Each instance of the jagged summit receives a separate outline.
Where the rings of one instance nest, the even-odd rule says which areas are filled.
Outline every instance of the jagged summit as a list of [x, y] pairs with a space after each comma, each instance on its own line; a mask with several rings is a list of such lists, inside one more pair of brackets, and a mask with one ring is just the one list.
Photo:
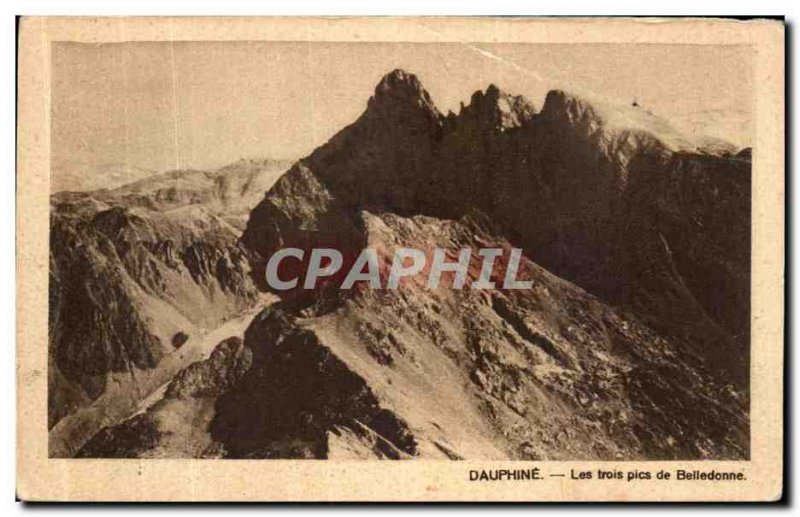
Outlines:
[[384, 76], [375, 88], [375, 94], [370, 100], [370, 107], [384, 113], [422, 113], [427, 121], [437, 126], [443, 122], [447, 125], [467, 122], [478, 127], [501, 131], [521, 127], [539, 115], [545, 120], [558, 126], [575, 129], [587, 136], [602, 131], [602, 139], [617, 148], [615, 141], [634, 139], [640, 145], [655, 146], [678, 152], [698, 152], [703, 154], [732, 155], [739, 149], [727, 142], [699, 134], [686, 134], [666, 119], [655, 114], [644, 106], [619, 103], [588, 93], [553, 89], [546, 94], [541, 112], [537, 113], [532, 103], [524, 97], [506, 92], [493, 82], [484, 90], [473, 92], [468, 104], [462, 103], [458, 114], [442, 115], [417, 76], [401, 69], [395, 69]]
[[517, 127], [532, 119], [535, 114], [535, 109], [531, 103], [521, 95], [512, 95], [505, 92], [492, 83], [485, 91], [477, 90], [471, 97], [470, 104], [462, 107], [459, 117], [466, 119], [477, 119], [482, 127], [504, 130]]
[[377, 85], [373, 96], [369, 102], [369, 107], [374, 108], [385, 107], [389, 108], [413, 106], [427, 111], [440, 118], [440, 114], [429, 94], [424, 88], [417, 76], [399, 69], [395, 69], [383, 77]]
[[415, 74], [407, 72], [401, 69], [395, 69], [385, 75], [384, 76], [376, 87], [376, 93], [389, 89], [400, 88], [407, 86], [418, 91], [422, 90], [422, 86], [418, 78]]
[[549, 90], [546, 95], [542, 110], [542, 114], [549, 117], [558, 116], [566, 116], [573, 120], [578, 116], [582, 115], [589, 110], [593, 110], [592, 106], [575, 95], [559, 89]]
[[445, 118], [437, 108], [430, 95], [416, 75], [397, 68], [382, 77], [368, 103], [368, 113], [376, 114], [385, 123], [406, 125], [411, 121], [421, 122], [429, 127], [467, 123], [481, 128], [502, 131], [523, 126], [540, 115], [545, 122], [564, 128], [571, 128], [587, 136], [602, 132], [602, 140], [610, 142], [632, 139], [642, 145], [657, 146], [673, 151], [721, 155], [734, 154], [738, 149], [726, 142], [701, 135], [687, 135], [664, 118], [653, 113], [644, 106], [616, 103], [589, 93], [578, 93], [557, 89], [550, 90], [546, 95], [541, 112], [537, 113], [532, 103], [524, 97], [506, 92], [493, 82], [484, 89], [472, 93], [468, 104], [462, 103], [458, 115], [451, 113]]

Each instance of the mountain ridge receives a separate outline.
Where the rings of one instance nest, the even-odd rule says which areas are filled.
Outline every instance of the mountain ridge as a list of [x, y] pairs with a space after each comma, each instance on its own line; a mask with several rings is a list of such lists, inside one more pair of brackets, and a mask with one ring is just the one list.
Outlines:
[[[351, 257], [367, 246], [375, 248], [384, 267], [394, 247], [523, 249], [523, 274], [533, 281], [533, 289], [517, 292], [434, 289], [412, 282], [395, 291], [325, 289], [278, 293], [281, 299], [256, 316], [237, 342], [223, 341], [211, 362], [184, 369], [177, 377], [186, 388], [168, 389], [163, 400], [136, 417], [104, 428], [78, 453], [83, 456], [301, 458], [724, 459], [749, 458], [748, 398], [750, 161], [747, 154], [674, 135], [669, 125], [631, 105], [612, 110], [557, 90], [549, 92], [539, 113], [526, 99], [505, 93], [493, 84], [475, 93], [458, 114], [441, 114], [417, 77], [398, 69], [383, 77], [360, 117], [306, 157], [293, 164], [253, 206], [235, 246], [246, 262], [247, 290], [263, 289], [264, 261], [279, 248], [334, 247]], [[138, 204], [171, 212], [188, 198], [168, 196]], [[177, 433], [188, 432], [196, 443], [187, 449], [171, 439]]]
[[[327, 191], [334, 221], [349, 220], [345, 246], [360, 242], [358, 218], [352, 210], [359, 206], [393, 210], [405, 215], [420, 213], [437, 217], [457, 218], [476, 209], [489, 214], [516, 244], [520, 244], [553, 271], [617, 302], [629, 296], [613, 283], [628, 267], [613, 243], [634, 235], [619, 235], [631, 220], [651, 227], [652, 208], [666, 203], [647, 192], [649, 182], [670, 183], [668, 169], [695, 168], [691, 174], [709, 175], [714, 167], [731, 168], [736, 171], [724, 199], [716, 200], [746, 216], [749, 211], [749, 163], [729, 153], [690, 153], [682, 148], [674, 149], [646, 131], [610, 128], [593, 105], [557, 89], [548, 94], [542, 111], [536, 115], [528, 102], [520, 102], [514, 115], [525, 122], [508, 132], [486, 131], [486, 126], [472, 115], [484, 109], [486, 92], [476, 92], [458, 117], [442, 117], [414, 74], [393, 71], [378, 84], [398, 86], [407, 101], [409, 92], [418, 102], [399, 104], [420, 118], [396, 116], [407, 125], [390, 124], [384, 134], [372, 129], [374, 104], [371, 100], [361, 118], [294, 166], [306, 172], [290, 172], [275, 185], [281, 190], [283, 182], [315, 178], [316, 189]], [[279, 244], [269, 242], [269, 235], [281, 236], [283, 217], [305, 217], [273, 207], [268, 197], [256, 207], [241, 238], [244, 245], [258, 254], [268, 256]], [[316, 214], [313, 222], [301, 223], [304, 233], [302, 248], [313, 246], [313, 226], [324, 240], [337, 230], [328, 229], [325, 214]], [[629, 233], [647, 232], [655, 250], [669, 232], [643, 228]], [[359, 150], [345, 159], [331, 158], [347, 152], [349, 141], [357, 141]], [[500, 89], [489, 87], [489, 98], [503, 98]], [[715, 220], [714, 209], [705, 209], [702, 217]], [[278, 228], [262, 228], [259, 221], [269, 221]], [[745, 257], [740, 257], [738, 267], [745, 268]], [[679, 289], [680, 279], [668, 281]], [[283, 247], [290, 238], [278, 237]], [[563, 206], [553, 206], [553, 199], [559, 199]], [[746, 231], [736, 237], [750, 239]], [[710, 241], [720, 237], [708, 234]]]

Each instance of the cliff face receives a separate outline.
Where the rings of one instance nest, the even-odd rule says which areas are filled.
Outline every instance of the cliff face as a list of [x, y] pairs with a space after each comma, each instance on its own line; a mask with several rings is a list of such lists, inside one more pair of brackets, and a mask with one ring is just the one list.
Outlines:
[[[281, 292], [282, 301], [260, 312], [234, 345], [222, 343], [211, 359], [182, 370], [159, 402], [132, 418], [103, 430], [79, 453], [84, 456], [275, 458], [739, 459], [749, 457], [748, 381], [749, 343], [750, 157], [720, 142], [686, 138], [661, 119], [637, 107], [618, 107], [557, 91], [549, 92], [540, 112], [524, 99], [491, 87], [474, 95], [458, 114], [441, 115], [415, 75], [397, 70], [382, 79], [362, 116], [284, 174], [250, 213], [240, 243], [250, 263], [252, 277], [261, 289], [265, 261], [279, 248], [335, 247], [351, 258], [367, 246], [376, 249], [384, 278], [395, 247], [460, 249], [523, 248], [522, 277], [533, 281], [533, 289], [519, 291], [456, 289], [430, 289], [420, 279], [410, 279], [397, 290], [338, 289], [335, 281], [313, 291]], [[479, 276], [480, 264], [472, 260], [467, 286]]]

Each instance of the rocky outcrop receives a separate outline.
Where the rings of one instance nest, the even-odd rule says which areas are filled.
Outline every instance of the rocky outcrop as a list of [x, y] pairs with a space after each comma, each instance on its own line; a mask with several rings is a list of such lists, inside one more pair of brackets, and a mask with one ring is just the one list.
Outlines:
[[208, 359], [193, 364], [178, 373], [173, 379], [166, 390], [165, 397], [170, 398], [211, 397], [220, 395], [229, 389], [245, 374], [252, 364], [252, 353], [249, 348], [245, 348], [241, 339], [237, 337], [231, 337], [218, 344]]
[[341, 436], [345, 433], [359, 438], [371, 448], [374, 457], [398, 459], [416, 455], [416, 441], [404, 422], [391, 411], [382, 406], [365, 381], [332, 352], [316, 334], [299, 327], [291, 316], [278, 307], [271, 307], [257, 316], [245, 334], [245, 343], [252, 350], [254, 366], [236, 386], [217, 400], [215, 416], [210, 427], [212, 437], [222, 443], [227, 457], [242, 458], [327, 458], [330, 433]]
[[426, 186], [431, 154], [442, 133], [442, 118], [415, 76], [396, 70], [381, 81], [362, 116], [305, 159], [300, 161], [270, 189], [265, 198], [252, 212], [242, 237], [243, 244], [265, 258], [285, 242], [293, 242], [303, 247], [303, 242], [316, 245], [327, 240], [335, 240], [337, 247], [361, 249], [361, 229], [357, 209], [367, 206], [385, 207], [403, 213], [417, 211]]

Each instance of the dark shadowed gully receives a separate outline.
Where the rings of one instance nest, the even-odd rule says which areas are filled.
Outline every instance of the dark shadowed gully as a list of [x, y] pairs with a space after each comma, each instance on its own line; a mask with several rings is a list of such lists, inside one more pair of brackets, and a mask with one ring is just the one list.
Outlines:
[[[73, 450], [86, 457], [570, 459], [740, 459], [749, 457], [750, 152], [713, 140], [684, 137], [662, 119], [636, 106], [617, 106], [551, 90], [541, 109], [490, 84], [457, 113], [441, 114], [415, 75], [396, 69], [381, 80], [361, 116], [308, 156], [296, 162], [272, 184], [259, 180], [266, 166], [239, 166], [209, 174], [182, 170], [127, 190], [54, 195], [51, 244], [51, 436], [68, 436]], [[456, 275], [446, 271], [438, 288], [428, 286], [428, 268], [389, 289], [375, 289], [364, 279], [339, 290], [338, 279], [303, 288], [270, 291], [264, 275], [270, 256], [285, 248], [332, 248], [341, 252], [345, 274], [365, 248], [374, 250], [381, 280], [390, 275], [395, 249], [448, 250], [451, 262], [462, 249], [470, 250], [465, 289], [451, 289]], [[170, 360], [181, 367], [139, 397], [146, 400], [126, 416], [81, 439], [73, 429], [92, 427], [77, 417], [124, 378], [128, 390], [138, 389]], [[519, 277], [531, 283], [525, 289], [471, 289], [483, 270], [479, 249], [502, 249], [504, 258], [520, 248]], [[264, 309], [235, 337], [186, 357], [206, 331], [262, 303]], [[502, 285], [508, 262], [500, 259], [488, 279]]]

